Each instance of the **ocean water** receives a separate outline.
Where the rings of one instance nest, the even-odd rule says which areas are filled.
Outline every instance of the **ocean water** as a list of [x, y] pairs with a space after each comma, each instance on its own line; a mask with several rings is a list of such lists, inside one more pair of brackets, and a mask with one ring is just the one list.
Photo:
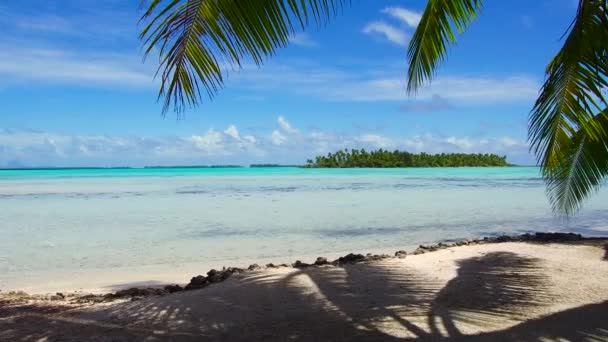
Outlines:
[[0, 290], [15, 289], [99, 289], [139, 280], [148, 282], [187, 281], [189, 276], [205, 272], [209, 267], [246, 266], [252, 262], [287, 262], [295, 258], [334, 255], [350, 252], [381, 252], [412, 248], [420, 244], [445, 240], [534, 231], [571, 231], [589, 235], [608, 235], [608, 191], [602, 190], [585, 203], [584, 210], [567, 221], [552, 214], [537, 167], [514, 167], [507, 168], [359, 169], [237, 168], [180, 169], [0, 170]]

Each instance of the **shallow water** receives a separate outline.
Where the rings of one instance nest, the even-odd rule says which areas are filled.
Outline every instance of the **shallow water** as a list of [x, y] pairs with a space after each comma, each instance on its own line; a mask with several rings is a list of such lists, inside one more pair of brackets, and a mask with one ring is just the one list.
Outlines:
[[152, 268], [158, 273], [169, 274], [181, 265], [207, 266], [244, 265], [256, 260], [293, 261], [292, 257], [304, 255], [324, 255], [340, 252], [375, 252], [408, 248], [434, 241], [531, 231], [573, 231], [588, 235], [608, 235], [608, 191], [601, 191], [585, 204], [584, 210], [568, 221], [557, 218], [551, 212], [537, 167], [508, 168], [361, 169], [236, 168], [218, 169], [145, 169], [0, 171], [0, 289], [34, 288], [74, 277], [86, 278], [104, 274], [124, 274]]

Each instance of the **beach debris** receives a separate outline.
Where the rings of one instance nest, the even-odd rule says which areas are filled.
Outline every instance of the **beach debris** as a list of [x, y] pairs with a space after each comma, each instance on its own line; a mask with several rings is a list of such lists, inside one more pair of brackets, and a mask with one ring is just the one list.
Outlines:
[[247, 269], [251, 271], [260, 269], [261, 267], [257, 264], [251, 264]]

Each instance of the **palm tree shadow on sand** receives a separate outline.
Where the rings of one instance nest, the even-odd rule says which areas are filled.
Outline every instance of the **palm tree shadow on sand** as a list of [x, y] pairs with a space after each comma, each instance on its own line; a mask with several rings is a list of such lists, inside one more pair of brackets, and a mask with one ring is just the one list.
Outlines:
[[[335, 267], [307, 268], [286, 274], [253, 273], [240, 280], [203, 289], [116, 305], [93, 312], [67, 313], [60, 317], [22, 314], [14, 319], [0, 320], [0, 340], [57, 339], [68, 337], [75, 339], [89, 339], [100, 334], [122, 340], [153, 340], [185, 341], [212, 340], [241, 341], [308, 341], [321, 339], [333, 341], [534, 341], [554, 340], [577, 341], [608, 341], [608, 302], [587, 305], [544, 316], [540, 316], [541, 309], [552, 301], [541, 260], [506, 252], [496, 252], [457, 261], [457, 275], [447, 282], [415, 269], [396, 268], [398, 260]], [[31, 327], [30, 331], [21, 331], [22, 327]]]

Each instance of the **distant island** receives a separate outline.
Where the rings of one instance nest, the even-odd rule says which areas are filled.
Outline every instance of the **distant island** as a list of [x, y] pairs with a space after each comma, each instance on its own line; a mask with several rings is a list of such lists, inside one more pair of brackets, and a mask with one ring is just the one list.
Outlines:
[[328, 153], [327, 156], [317, 156], [314, 160], [309, 159], [304, 167], [307, 168], [394, 168], [417, 167], [494, 167], [515, 166], [506, 161], [506, 156], [501, 156], [494, 154], [475, 154], [453, 153], [430, 154], [424, 153], [416, 154], [397, 150], [391, 151], [380, 149], [372, 151], [353, 149], [349, 151], [346, 149], [332, 153]]

